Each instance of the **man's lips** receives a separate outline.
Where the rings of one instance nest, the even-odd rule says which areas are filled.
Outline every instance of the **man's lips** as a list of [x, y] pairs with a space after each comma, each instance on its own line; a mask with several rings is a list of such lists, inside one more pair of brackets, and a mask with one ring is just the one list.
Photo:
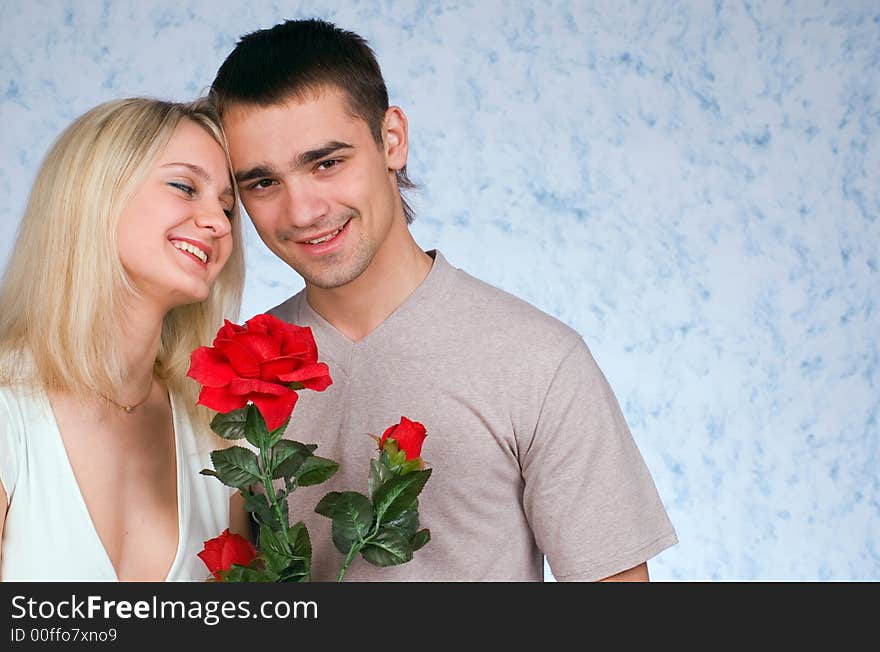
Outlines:
[[345, 228], [350, 220], [350, 219], [340, 226], [333, 229], [322, 232], [297, 241], [298, 244], [310, 245], [312, 246], [329, 241]]

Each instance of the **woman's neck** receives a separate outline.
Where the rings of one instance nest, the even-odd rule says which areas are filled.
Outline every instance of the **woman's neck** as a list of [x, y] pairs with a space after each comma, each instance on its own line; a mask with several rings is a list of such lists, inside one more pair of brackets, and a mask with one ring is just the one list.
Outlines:
[[146, 306], [132, 306], [126, 309], [120, 319], [118, 332], [121, 339], [121, 350], [124, 364], [122, 385], [117, 390], [117, 395], [111, 397], [114, 401], [124, 404], [134, 404], [148, 396], [152, 387], [154, 368], [160, 344], [163, 320], [165, 315]]

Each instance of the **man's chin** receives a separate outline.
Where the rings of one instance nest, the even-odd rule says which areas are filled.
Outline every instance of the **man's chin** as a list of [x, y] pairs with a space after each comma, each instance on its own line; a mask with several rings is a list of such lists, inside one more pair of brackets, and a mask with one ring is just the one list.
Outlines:
[[307, 285], [321, 289], [329, 290], [341, 288], [351, 283], [360, 277], [369, 264], [369, 260], [363, 264], [359, 261], [350, 261], [346, 264], [340, 263], [328, 265], [325, 269], [304, 268], [300, 269], [294, 268], [303, 278]]
[[372, 262], [375, 252], [363, 242], [359, 242], [356, 246], [346, 251], [340, 251], [329, 255], [319, 261], [287, 261], [290, 266], [300, 275], [309, 286], [326, 290], [331, 290], [343, 287], [355, 281], [365, 272]]
[[341, 270], [334, 270], [333, 274], [317, 274], [311, 273], [305, 274], [300, 272], [307, 285], [324, 290], [331, 290], [343, 287], [353, 282], [360, 276], [360, 272], [356, 273], [341, 273]]

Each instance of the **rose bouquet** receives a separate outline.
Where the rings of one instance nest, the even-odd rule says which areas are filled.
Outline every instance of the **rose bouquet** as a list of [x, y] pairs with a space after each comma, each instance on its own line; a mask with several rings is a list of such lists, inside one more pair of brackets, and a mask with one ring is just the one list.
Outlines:
[[[200, 555], [215, 580], [227, 582], [246, 581], [310, 581], [312, 547], [308, 531], [301, 520], [290, 526], [287, 496], [299, 487], [320, 484], [336, 474], [338, 463], [314, 454], [317, 446], [283, 438], [301, 390], [324, 391], [332, 382], [327, 364], [318, 361], [317, 347], [310, 330], [261, 313], [240, 326], [226, 321], [211, 346], [194, 350], [188, 375], [202, 385], [198, 403], [218, 412], [210, 426], [220, 437], [232, 441], [246, 440], [250, 447], [235, 445], [211, 452], [212, 467], [201, 472], [239, 490], [258, 530], [257, 547], [238, 535], [226, 531], [206, 543]], [[426, 433], [423, 425], [402, 417], [399, 423], [388, 428], [378, 440], [379, 457], [370, 461], [367, 495], [352, 491], [327, 493], [314, 510], [332, 521], [332, 542], [345, 557], [338, 578], [340, 582], [357, 554], [379, 567], [405, 563], [431, 538], [428, 529], [419, 529], [418, 496], [431, 474], [419, 456]]]

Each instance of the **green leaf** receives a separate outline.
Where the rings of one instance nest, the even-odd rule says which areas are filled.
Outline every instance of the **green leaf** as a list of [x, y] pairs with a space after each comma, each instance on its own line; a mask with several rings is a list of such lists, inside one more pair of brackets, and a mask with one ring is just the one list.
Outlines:
[[258, 408], [254, 405], [249, 405], [246, 409], [247, 411], [244, 432], [248, 442], [262, 451], [269, 448], [269, 433], [264, 419]]
[[376, 508], [377, 519], [380, 524], [384, 520], [394, 520], [415, 505], [418, 496], [431, 474], [432, 470], [428, 469], [396, 477], [386, 483], [379, 488], [374, 499]]
[[274, 468], [272, 475], [273, 479], [285, 478], [293, 475], [306, 458], [312, 455], [306, 446], [297, 442], [289, 440], [281, 440], [274, 444], [272, 451], [272, 456]]
[[279, 527], [277, 520], [269, 504], [267, 496], [262, 493], [257, 493], [247, 489], [241, 491], [244, 498], [244, 509], [254, 514], [258, 522], [262, 524], [270, 524], [276, 531]]
[[289, 422], [289, 417], [283, 424], [274, 430], [271, 431], [268, 436], [267, 448], [271, 448], [277, 444], [282, 438]]
[[243, 488], [260, 481], [260, 469], [256, 455], [243, 447], [234, 446], [229, 448], [212, 451], [210, 456], [218, 477], [225, 485], [238, 488]]
[[327, 493], [319, 502], [314, 509], [315, 512], [331, 519], [336, 505], [344, 494], [341, 492], [333, 491]]
[[265, 568], [264, 572], [268, 581], [275, 581], [284, 573], [291, 562], [290, 556], [285, 553], [268, 550], [263, 550], [261, 556], [264, 561]]
[[376, 535], [370, 538], [369, 543], [362, 548], [361, 553], [366, 560], [372, 564], [379, 566], [389, 566], [401, 564], [410, 561], [413, 556], [413, 551], [409, 541], [397, 528], [380, 528]]
[[407, 539], [411, 539], [417, 532], [419, 524], [419, 519], [417, 510], [413, 509], [409, 509], [404, 512], [400, 516], [393, 520], [385, 522], [382, 527], [387, 528], [391, 527], [399, 530]]
[[351, 538], [346, 530], [338, 527], [335, 521], [333, 521], [331, 529], [331, 539], [338, 551], [347, 556], [352, 547], [356, 542], [356, 540]]
[[[259, 548], [264, 553], [269, 552], [286, 557], [290, 556], [281, 539], [280, 533], [276, 533], [271, 526], [265, 524], [260, 528], [259, 537]], [[284, 568], [287, 564], [287, 559], [281, 567]]]
[[199, 473], [202, 475], [208, 476], [212, 476], [218, 478], [220, 477], [218, 473], [212, 470], [208, 469], [202, 469]]
[[382, 446], [382, 453], [380, 457], [381, 461], [390, 469], [393, 465], [393, 458], [397, 455], [398, 451], [397, 441], [394, 439], [387, 439]]
[[413, 472], [413, 471], [420, 470], [422, 466], [422, 462], [420, 458], [414, 458], [409, 460], [402, 464], [400, 468], [399, 473], [402, 475]]
[[213, 431], [223, 438], [229, 440], [239, 440], [245, 438], [245, 425], [247, 408], [240, 408], [224, 414], [220, 413], [216, 414], [211, 422], [211, 427]]
[[307, 559], [311, 559], [312, 550], [309, 533], [304, 523], [300, 521], [288, 529], [288, 539], [291, 543], [294, 555]]
[[310, 581], [310, 572], [309, 565], [305, 562], [301, 560], [294, 560], [278, 577], [277, 582], [282, 582], [286, 583], [291, 582], [306, 582]]
[[260, 547], [267, 566], [275, 575], [272, 581], [286, 582], [307, 580], [310, 574], [311, 556], [311, 546], [307, 530], [304, 523], [300, 522], [288, 529], [287, 534], [290, 552], [286, 549], [280, 533], [273, 531], [267, 527], [260, 530]]
[[336, 499], [331, 512], [333, 539], [339, 550], [347, 555], [352, 544], [363, 539], [369, 532], [373, 523], [373, 508], [368, 498], [360, 493], [350, 491], [341, 493]]
[[271, 581], [264, 570], [249, 566], [245, 567], [234, 563], [228, 570], [220, 573], [224, 582], [264, 582]]
[[370, 460], [370, 470], [368, 483], [369, 495], [375, 499], [376, 492], [379, 487], [394, 476], [388, 467], [380, 460]]
[[410, 544], [413, 550], [414, 551], [418, 550], [428, 543], [430, 539], [430, 529], [422, 529], [415, 534], [410, 540]]
[[310, 486], [320, 484], [328, 479], [337, 472], [339, 466], [337, 462], [329, 459], [317, 456], [312, 456], [305, 459], [295, 473], [295, 477], [299, 486]]

